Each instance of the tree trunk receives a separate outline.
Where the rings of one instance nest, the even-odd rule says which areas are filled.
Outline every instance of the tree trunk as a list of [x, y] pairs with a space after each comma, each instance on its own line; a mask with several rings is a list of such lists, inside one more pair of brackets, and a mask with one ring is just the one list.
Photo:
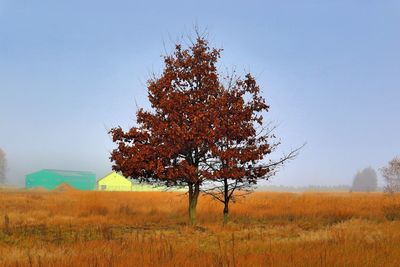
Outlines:
[[224, 204], [224, 208], [223, 212], [224, 220], [224, 225], [228, 223], [229, 217], [229, 203], [227, 202], [225, 203]]
[[189, 217], [189, 224], [191, 225], [195, 225], [196, 223], [196, 210], [198, 198], [200, 190], [200, 186], [199, 183], [189, 183], [189, 203], [188, 207]]
[[224, 208], [223, 213], [224, 221], [224, 225], [228, 223], [229, 217], [229, 202], [230, 198], [229, 197], [229, 193], [228, 180], [226, 179], [224, 179]]

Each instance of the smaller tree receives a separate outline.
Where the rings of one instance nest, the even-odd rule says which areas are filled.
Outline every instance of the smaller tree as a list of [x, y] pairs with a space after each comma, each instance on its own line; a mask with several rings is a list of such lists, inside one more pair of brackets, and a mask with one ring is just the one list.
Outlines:
[[6, 159], [6, 155], [4, 151], [0, 148], [0, 184], [4, 184], [6, 180], [7, 163]]
[[389, 160], [388, 166], [386, 166], [380, 169], [381, 173], [385, 180], [386, 184], [384, 191], [389, 193], [400, 192], [400, 159], [399, 157], [395, 157], [395, 158], [390, 161]]
[[377, 190], [377, 176], [376, 171], [371, 167], [369, 167], [362, 170], [363, 171], [358, 171], [354, 178], [353, 183], [351, 190], [355, 192], [372, 192]]
[[[220, 202], [224, 205], [223, 213], [224, 217], [224, 224], [228, 223], [229, 211], [229, 206], [230, 202], [235, 203], [238, 197], [243, 197], [249, 194], [254, 192], [255, 187], [257, 184], [257, 180], [247, 179], [250, 178], [245, 176], [240, 179], [225, 178], [215, 179], [211, 185], [201, 190], [205, 194], [210, 196], [214, 199]], [[301, 149], [305, 146], [305, 144], [300, 147], [291, 151], [280, 159], [276, 161], [271, 160], [268, 162], [259, 164], [259, 168], [264, 168], [268, 170], [259, 180], [263, 179], [268, 180], [275, 175], [279, 168], [289, 161], [294, 159], [298, 154]], [[275, 144], [271, 147], [274, 149], [278, 144]]]

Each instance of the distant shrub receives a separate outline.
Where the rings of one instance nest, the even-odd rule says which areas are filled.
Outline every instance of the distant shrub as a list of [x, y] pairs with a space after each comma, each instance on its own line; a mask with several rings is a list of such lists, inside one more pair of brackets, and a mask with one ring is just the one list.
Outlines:
[[8, 235], [10, 235], [12, 233], [11, 230], [10, 224], [10, 220], [7, 214], [4, 217], [4, 233]]
[[0, 148], [0, 184], [4, 184], [6, 181], [7, 164], [6, 155], [4, 151]]
[[105, 226], [101, 228], [101, 232], [104, 239], [107, 240], [112, 240], [114, 237], [113, 231], [112, 231], [111, 227], [107, 226]]
[[392, 221], [396, 220], [400, 220], [400, 204], [392, 204], [383, 207], [383, 212], [386, 219]]
[[136, 212], [128, 205], [120, 205], [119, 209], [119, 213], [122, 214], [128, 215], [129, 216], [134, 215], [138, 212]]
[[372, 167], [368, 167], [358, 172], [357, 173], [354, 178], [353, 183], [351, 190], [351, 191], [356, 192], [372, 192], [377, 190], [377, 175], [375, 171]]
[[295, 219], [295, 215], [291, 214], [289, 214], [287, 215], [287, 219], [289, 222], [293, 222]]
[[108, 209], [106, 207], [100, 206], [96, 206], [92, 208], [91, 211], [92, 214], [100, 215], [104, 216], [108, 214]]

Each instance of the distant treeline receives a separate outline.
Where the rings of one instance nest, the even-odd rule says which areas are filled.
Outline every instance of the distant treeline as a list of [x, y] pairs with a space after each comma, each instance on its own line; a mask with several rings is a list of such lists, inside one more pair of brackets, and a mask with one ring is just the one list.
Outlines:
[[[286, 186], [277, 186], [272, 185], [268, 186], [258, 186], [256, 190], [257, 191], [261, 191], [282, 192], [347, 192], [351, 191], [352, 187], [348, 185], [328, 186], [317, 186], [313, 185], [300, 187]], [[382, 188], [377, 188], [376, 192], [377, 191], [383, 191]]]

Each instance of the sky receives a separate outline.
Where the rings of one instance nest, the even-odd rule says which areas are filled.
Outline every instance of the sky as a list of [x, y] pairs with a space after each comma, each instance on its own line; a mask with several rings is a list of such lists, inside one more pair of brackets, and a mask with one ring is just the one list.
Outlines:
[[366, 167], [381, 168], [393, 157], [400, 154], [400, 103], [400, 1], [345, 0], [325, 1], [165, 1], [37, 0], [0, 0], [0, 146], [7, 154], [9, 168], [8, 179], [11, 184], [22, 185], [25, 174], [42, 169], [93, 170], [99, 178], [112, 170], [108, 155], [114, 146], [106, 130], [119, 125], [126, 129], [134, 124], [136, 105], [149, 108], [145, 83], [151, 72], [162, 73], [162, 55], [171, 51], [174, 43], [193, 32], [193, 25], [206, 29], [212, 46], [224, 49], [219, 65], [221, 70], [234, 67], [244, 75], [248, 70], [255, 75], [262, 89], [262, 93], [271, 107], [266, 119], [279, 125], [275, 133], [283, 143], [271, 157], [279, 158], [282, 154], [307, 142], [297, 159], [287, 164], [268, 184], [294, 186], [351, 184], [355, 172]]

